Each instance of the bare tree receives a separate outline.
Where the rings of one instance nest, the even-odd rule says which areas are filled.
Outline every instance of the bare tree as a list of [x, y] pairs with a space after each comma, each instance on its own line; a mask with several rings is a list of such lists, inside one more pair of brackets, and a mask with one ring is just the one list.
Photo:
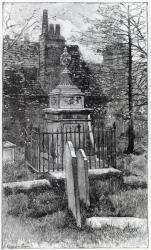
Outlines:
[[[123, 103], [126, 108], [122, 111], [128, 111], [129, 127], [128, 132], [129, 136], [129, 140], [127, 152], [131, 154], [134, 150], [134, 113], [140, 107], [147, 105], [147, 44], [146, 9], [146, 3], [141, 3], [130, 4], [126, 3], [122, 3], [118, 4], [100, 4], [98, 10], [99, 18], [95, 20], [88, 18], [84, 19], [91, 24], [86, 32], [82, 33], [79, 41], [87, 45], [92, 45], [92, 48], [99, 53], [103, 51], [107, 47], [111, 47], [110, 55], [115, 45], [120, 44], [124, 45], [125, 51], [124, 55], [122, 50], [117, 56], [117, 61], [125, 57], [125, 68], [117, 68], [112, 66], [115, 59], [114, 57], [108, 58], [106, 65], [98, 75], [100, 79], [100, 84], [109, 94], [112, 100], [112, 94], [114, 99], [121, 101], [119, 106]], [[114, 64], [115, 67], [116, 62]]]
[[[13, 3], [10, 3], [10, 9], [7, 13], [3, 13], [3, 29], [4, 45], [3, 49], [5, 54], [6, 53], [9, 52], [11, 49], [16, 43], [19, 40], [30, 30], [30, 32], [32, 32], [40, 28], [40, 20], [38, 15], [37, 14], [38, 9], [33, 10], [32, 14], [27, 17], [28, 18], [23, 18], [21, 23], [14, 22], [12, 18], [12, 13]], [[12, 36], [12, 39], [8, 39], [9, 34], [10, 35]]]

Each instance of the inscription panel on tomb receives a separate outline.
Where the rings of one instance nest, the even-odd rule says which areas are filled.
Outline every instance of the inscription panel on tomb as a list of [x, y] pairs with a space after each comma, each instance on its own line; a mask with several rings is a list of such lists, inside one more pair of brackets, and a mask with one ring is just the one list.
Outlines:
[[72, 96], [70, 97], [65, 97], [61, 98], [60, 105], [61, 108], [83, 108], [82, 101], [82, 97], [80, 96]]
[[82, 129], [84, 124], [82, 123], [77, 123], [77, 121], [74, 125], [74, 123], [65, 123], [64, 122], [63, 127], [66, 132], [66, 129], [69, 131], [71, 127], [71, 131], [78, 131]]

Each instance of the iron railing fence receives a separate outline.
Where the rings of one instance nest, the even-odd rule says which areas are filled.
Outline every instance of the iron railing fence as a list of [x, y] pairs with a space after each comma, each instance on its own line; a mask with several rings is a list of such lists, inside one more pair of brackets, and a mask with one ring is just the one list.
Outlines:
[[98, 123], [97, 126], [93, 127], [92, 130], [88, 130], [81, 126], [77, 126], [76, 128], [69, 127], [62, 130], [58, 130], [51, 132], [46, 132], [34, 129], [31, 131], [31, 135], [25, 147], [25, 155], [26, 163], [31, 167], [37, 172], [63, 171], [64, 167], [63, 156], [65, 143], [68, 141], [72, 141], [74, 147], [76, 152], [80, 148], [84, 150], [86, 154], [88, 160], [88, 164], [89, 168], [105, 168], [112, 167], [116, 168], [116, 127], [114, 126], [111, 128], [106, 128], [101, 124]]

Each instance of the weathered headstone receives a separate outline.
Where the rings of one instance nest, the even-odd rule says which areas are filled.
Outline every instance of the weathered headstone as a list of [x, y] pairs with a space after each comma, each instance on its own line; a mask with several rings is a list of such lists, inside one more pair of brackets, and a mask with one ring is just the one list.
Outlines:
[[12, 143], [8, 141], [4, 141], [3, 144], [3, 163], [14, 163], [15, 161], [15, 154], [16, 144]]
[[66, 179], [66, 186], [68, 201], [68, 208], [72, 211], [74, 218], [75, 216], [77, 226], [80, 227], [81, 227], [81, 223], [80, 206], [79, 192], [78, 185], [78, 181], [77, 164], [77, 160], [73, 146], [72, 142], [68, 141], [65, 145], [64, 154], [64, 163]]
[[86, 207], [90, 206], [89, 189], [88, 171], [88, 164], [87, 159], [85, 153], [83, 149], [79, 149], [77, 153], [77, 160], [78, 176], [78, 181], [79, 193], [80, 199], [86, 206]]

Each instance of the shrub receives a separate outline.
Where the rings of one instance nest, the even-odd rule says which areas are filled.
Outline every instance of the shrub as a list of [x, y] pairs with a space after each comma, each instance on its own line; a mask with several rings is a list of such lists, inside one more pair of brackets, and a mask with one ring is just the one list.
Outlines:
[[123, 173], [126, 176], [134, 175], [135, 176], [142, 177], [144, 180], [146, 177], [146, 184], [147, 182], [147, 159], [146, 154], [141, 155], [137, 155], [132, 154], [128, 155], [124, 155], [122, 156], [124, 157], [118, 158], [117, 162], [117, 166]]
[[19, 161], [21, 162], [17, 162], [13, 164], [4, 164], [3, 167], [2, 175], [3, 179], [3, 182], [13, 182], [21, 180], [26, 180], [28, 179], [27, 170], [26, 166], [25, 165], [24, 161]]
[[6, 187], [4, 190], [4, 194], [7, 196], [8, 196], [12, 194], [13, 194], [13, 192], [11, 188], [10, 187]]
[[147, 167], [147, 160], [145, 156], [144, 155], [141, 155], [137, 156], [133, 156], [133, 161], [132, 159], [131, 166], [133, 172], [133, 169], [136, 169], [143, 172], [144, 173], [146, 173]]
[[143, 217], [143, 218], [147, 217], [147, 191], [146, 189], [142, 189], [138, 188], [140, 189], [134, 190], [121, 191], [117, 193], [112, 195], [107, 192], [103, 194], [100, 194], [100, 196], [99, 200], [95, 201], [95, 203], [91, 202], [91, 206], [87, 212], [87, 217], [100, 216], [112, 216], [127, 217], [125, 216], [134, 217]]
[[47, 214], [51, 214], [59, 210], [60, 210], [64, 209], [67, 205], [67, 201], [65, 197], [62, 197], [57, 195], [51, 190], [50, 192], [50, 190], [35, 196], [34, 194], [30, 195], [30, 203], [29, 208], [28, 215], [32, 217], [38, 217], [43, 216]]
[[135, 143], [134, 149], [134, 153], [138, 155], [143, 155], [141, 154], [147, 153], [147, 141], [146, 139], [146, 143], [141, 141], [142, 142], [139, 142]]
[[120, 193], [110, 196], [110, 198], [115, 208], [115, 215], [118, 216], [124, 216], [140, 217], [147, 217], [147, 191], [145, 190], [139, 189], [137, 190], [131, 190], [123, 192], [121, 191]]
[[13, 194], [9, 195], [7, 199], [8, 209], [8, 214], [11, 214], [15, 216], [22, 215], [33, 217], [39, 217], [54, 213], [55, 212], [65, 209], [67, 206], [67, 202], [66, 197], [56, 195], [52, 190], [49, 190], [37, 195], [37, 193], [33, 192], [28, 195], [26, 194], [21, 193]]
[[10, 195], [7, 199], [8, 205], [8, 214], [10, 214], [16, 216], [25, 214], [25, 211], [26, 213], [28, 209], [28, 205], [29, 199], [28, 201], [28, 196], [21, 193], [20, 194], [14, 195], [15, 194]]

